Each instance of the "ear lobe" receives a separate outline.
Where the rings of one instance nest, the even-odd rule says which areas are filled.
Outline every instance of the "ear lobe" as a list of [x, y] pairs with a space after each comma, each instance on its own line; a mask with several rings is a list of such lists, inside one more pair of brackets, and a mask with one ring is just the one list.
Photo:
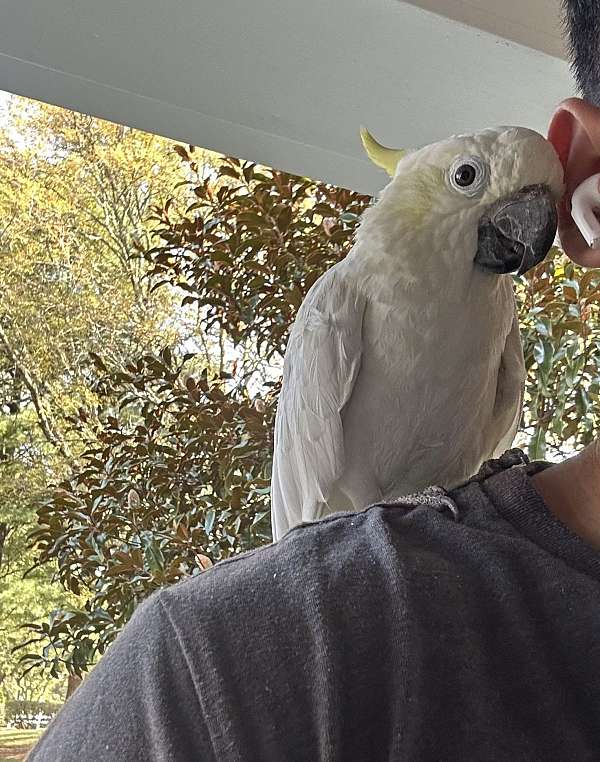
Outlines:
[[600, 172], [600, 109], [578, 98], [570, 98], [559, 104], [551, 120], [548, 131], [548, 139], [555, 149], [563, 166], [564, 172], [565, 193], [558, 207], [558, 230], [561, 244], [566, 254], [574, 261], [586, 267], [600, 267], [600, 250], [590, 249], [575, 224], [570, 214], [572, 194], [579, 184], [592, 175]]

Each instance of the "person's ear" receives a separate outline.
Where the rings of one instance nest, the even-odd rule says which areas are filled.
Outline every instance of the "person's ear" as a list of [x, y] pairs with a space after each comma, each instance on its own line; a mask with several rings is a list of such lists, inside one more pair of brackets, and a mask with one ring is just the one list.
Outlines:
[[570, 215], [572, 194], [579, 184], [593, 174], [600, 173], [600, 109], [579, 98], [569, 98], [559, 104], [551, 120], [548, 131], [548, 138], [557, 152], [564, 169], [565, 193], [558, 206], [558, 230], [562, 248], [571, 259], [581, 265], [588, 267], [600, 267], [600, 250], [589, 248]]

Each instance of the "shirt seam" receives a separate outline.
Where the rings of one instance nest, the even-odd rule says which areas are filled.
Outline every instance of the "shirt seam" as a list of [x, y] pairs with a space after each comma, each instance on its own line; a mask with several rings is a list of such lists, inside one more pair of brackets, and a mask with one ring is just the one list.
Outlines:
[[183, 646], [181, 636], [166, 605], [161, 598], [159, 593], [156, 597], [159, 605], [167, 617], [168, 623], [175, 637], [179, 649], [185, 662], [191, 684], [193, 685], [197, 701], [203, 714], [204, 724], [208, 732], [214, 761], [219, 759], [215, 745], [212, 732], [207, 721], [208, 716], [207, 708], [202, 698], [195, 679], [193, 670], [186, 650]]

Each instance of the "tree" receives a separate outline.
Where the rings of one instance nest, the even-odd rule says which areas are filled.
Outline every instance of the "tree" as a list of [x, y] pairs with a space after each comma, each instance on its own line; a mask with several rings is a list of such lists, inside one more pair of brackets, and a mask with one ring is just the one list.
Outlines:
[[182, 179], [180, 168], [161, 138], [50, 106], [14, 99], [9, 110], [9, 126], [0, 133], [0, 210], [3, 221], [0, 238], [0, 354], [13, 391], [6, 402], [19, 409], [30, 404], [34, 407], [40, 432], [56, 452], [67, 460], [71, 454], [60, 428], [56, 409], [74, 411], [81, 398], [90, 401], [87, 371], [90, 365], [88, 351], [101, 349], [114, 360], [125, 361], [134, 354], [176, 337], [169, 321], [174, 301], [167, 290], [152, 294], [144, 278], [144, 263], [130, 256], [136, 246], [149, 247], [150, 231], [146, 218], [151, 205], [164, 199], [165, 192]]

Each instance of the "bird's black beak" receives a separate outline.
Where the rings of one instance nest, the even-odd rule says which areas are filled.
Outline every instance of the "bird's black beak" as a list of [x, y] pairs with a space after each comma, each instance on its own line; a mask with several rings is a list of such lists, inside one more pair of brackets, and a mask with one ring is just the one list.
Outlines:
[[475, 261], [479, 266], [496, 273], [516, 272], [521, 275], [544, 259], [553, 244], [557, 228], [557, 208], [550, 189], [544, 185], [532, 185], [523, 188], [511, 197], [501, 199], [490, 206], [480, 220], [478, 228], [478, 246]]

